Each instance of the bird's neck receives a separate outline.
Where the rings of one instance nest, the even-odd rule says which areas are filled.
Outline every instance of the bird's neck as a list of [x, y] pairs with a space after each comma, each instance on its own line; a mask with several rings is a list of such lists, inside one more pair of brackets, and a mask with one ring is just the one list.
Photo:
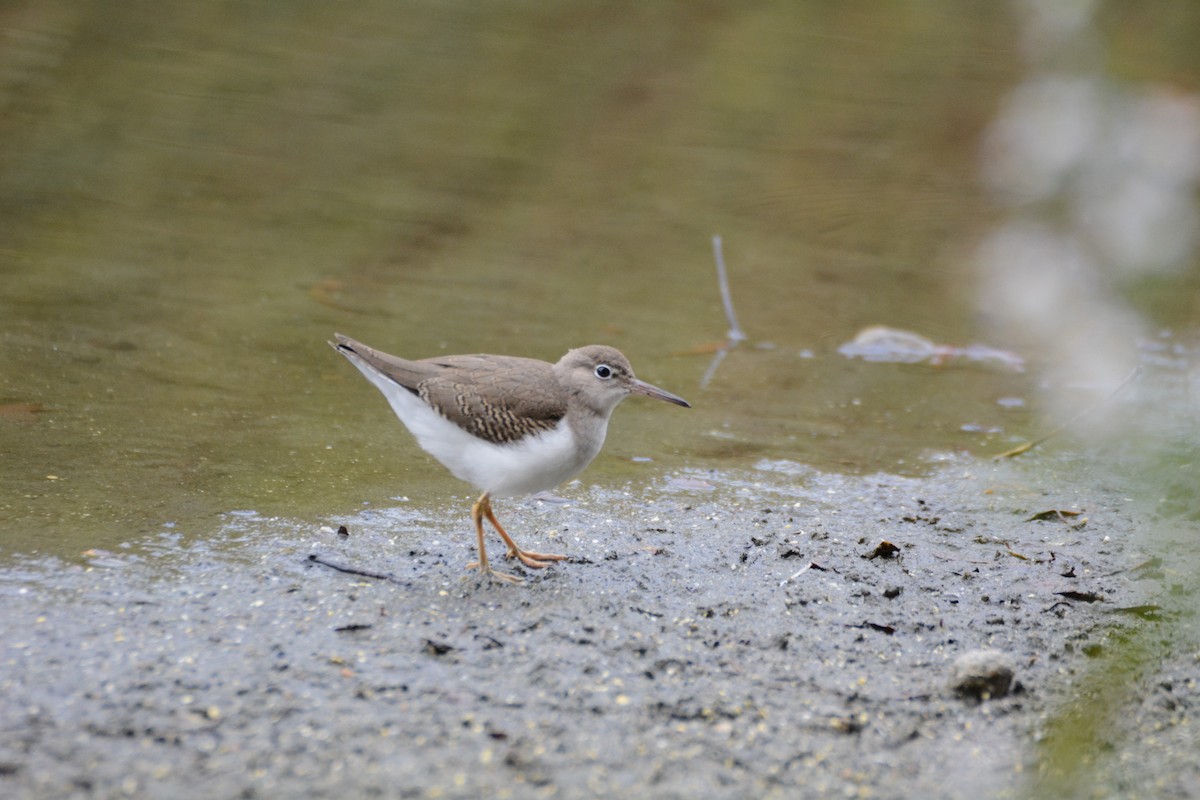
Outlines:
[[597, 453], [603, 445], [606, 435], [608, 423], [612, 410], [602, 413], [590, 408], [572, 403], [568, 410], [566, 420], [570, 426], [575, 439], [578, 451], [589, 453], [589, 458]]

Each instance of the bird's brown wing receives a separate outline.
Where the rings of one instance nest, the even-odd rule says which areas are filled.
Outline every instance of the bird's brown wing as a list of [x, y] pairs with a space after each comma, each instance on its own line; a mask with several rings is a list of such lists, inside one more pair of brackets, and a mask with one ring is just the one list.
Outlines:
[[419, 394], [418, 387], [420, 382], [436, 375], [441, 370], [426, 361], [415, 361], [388, 354], [370, 347], [342, 334], [335, 334], [336, 343], [332, 343], [337, 350], [349, 352], [358, 357], [373, 369], [415, 394]]
[[409, 360], [382, 352], [340, 334], [335, 334], [335, 348], [353, 353], [374, 369], [422, 399], [442, 416], [472, 434], [495, 444], [511, 443], [533, 434], [553, 429], [567, 413], [567, 398], [562, 395], [551, 364], [534, 359], [491, 355], [455, 355], [417, 360]]
[[567, 399], [562, 393], [550, 363], [531, 359], [503, 356], [458, 355], [424, 360], [415, 363], [430, 373], [416, 385], [418, 395], [447, 419], [472, 434], [495, 444], [511, 443], [530, 435], [553, 429], [567, 412]]

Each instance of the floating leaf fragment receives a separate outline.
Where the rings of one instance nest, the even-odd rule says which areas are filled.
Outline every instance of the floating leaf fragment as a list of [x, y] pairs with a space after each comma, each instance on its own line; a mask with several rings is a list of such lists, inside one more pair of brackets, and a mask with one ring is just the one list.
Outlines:
[[838, 348], [838, 352], [849, 358], [860, 358], [869, 362], [902, 363], [929, 363], [935, 366], [941, 366], [953, 361], [966, 361], [1004, 368], [1019, 372], [1024, 370], [1024, 360], [1013, 353], [977, 344], [962, 347], [940, 344], [914, 332], [881, 325], [874, 325], [861, 329], [852, 340]]
[[17, 402], [0, 404], [0, 420], [29, 424], [36, 422], [39, 414], [46, 413], [48, 409], [42, 403], [34, 403]]

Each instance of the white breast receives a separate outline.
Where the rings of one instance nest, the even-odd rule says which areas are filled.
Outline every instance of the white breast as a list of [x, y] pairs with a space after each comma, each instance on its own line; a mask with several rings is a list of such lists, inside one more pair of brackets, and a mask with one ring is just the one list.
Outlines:
[[608, 419], [600, 421], [599, 430], [590, 430], [582, 437], [575, 436], [565, 418], [555, 428], [513, 443], [497, 445], [475, 437], [441, 416], [418, 397], [353, 356], [351, 361], [384, 395], [396, 414], [417, 440], [418, 444], [458, 478], [498, 497], [527, 494], [551, 489], [582, 471], [602, 448]]

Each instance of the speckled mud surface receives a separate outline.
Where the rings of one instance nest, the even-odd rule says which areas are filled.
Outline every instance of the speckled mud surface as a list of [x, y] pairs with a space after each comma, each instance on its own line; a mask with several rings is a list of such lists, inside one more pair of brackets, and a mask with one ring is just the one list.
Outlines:
[[[247, 514], [224, 519], [206, 544], [161, 540], [78, 563], [25, 562], [0, 569], [0, 797], [785, 797], [812, 796], [947, 797], [1023, 796], [1050, 788], [1115, 796], [1189, 796], [1200, 783], [1193, 712], [1200, 697], [1195, 643], [1180, 642], [1172, 568], [1138, 543], [1141, 520], [1116, 490], [1076, 489], [1068, 478], [1048, 482], [1014, 468], [960, 462], [927, 479], [829, 476], [785, 464], [766, 464], [749, 476], [689, 475], [648, 492], [616, 493], [569, 486], [570, 506], [509, 502], [496, 510], [523, 546], [568, 552], [573, 561], [528, 576], [524, 586], [491, 584], [463, 571], [473, 552], [465, 509], [422, 510], [413, 504], [346, 520], [350, 535]], [[976, 703], [949, 689], [954, 659], [980, 648], [998, 649], [1016, 670], [1012, 694]], [[1073, 771], [1067, 708], [1080, 702], [1115, 705], [1088, 769]], [[1148, 642], [1117, 689], [1103, 664], [1138, 636]], [[345, 573], [309, 559], [312, 553], [328, 563], [391, 575], [386, 580]], [[1049, 510], [1082, 511], [1081, 515], [1029, 520]]]

